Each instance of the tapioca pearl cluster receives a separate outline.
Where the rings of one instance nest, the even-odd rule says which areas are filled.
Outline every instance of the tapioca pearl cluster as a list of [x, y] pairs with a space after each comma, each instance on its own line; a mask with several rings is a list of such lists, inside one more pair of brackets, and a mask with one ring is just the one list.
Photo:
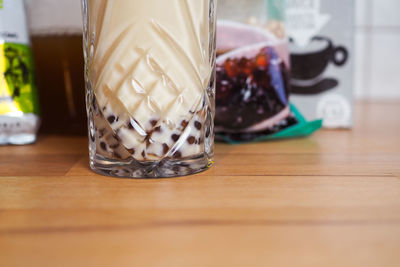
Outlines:
[[167, 123], [163, 122], [153, 129], [146, 140], [146, 146], [143, 152], [147, 159], [157, 159], [166, 157], [173, 158], [179, 158], [194, 155], [202, 152], [201, 146], [202, 142], [201, 130], [202, 126], [201, 119], [197, 114], [190, 122], [184, 118], [179, 125], [171, 129]]
[[184, 131], [180, 134], [172, 134], [171, 138], [175, 143], [173, 155], [180, 157], [186, 157], [196, 155], [204, 151], [204, 147], [203, 145], [204, 141], [204, 137], [202, 129], [204, 122], [204, 118], [200, 117], [201, 113], [200, 112], [193, 114], [193, 117], [191, 121], [187, 123]]
[[130, 153], [126, 149], [121, 143], [121, 141], [117, 134], [114, 133], [114, 132], [107, 123], [105, 118], [99, 113], [99, 114], [95, 116], [96, 134], [95, 143], [96, 141], [96, 149], [97, 153], [104, 156], [108, 158], [122, 159], [126, 159], [130, 157]]
[[143, 155], [142, 157], [142, 152], [145, 148], [145, 144], [142, 140], [138, 138], [138, 136], [137, 132], [132, 129], [128, 127], [123, 127], [118, 131], [118, 135], [121, 141], [121, 142], [133, 158], [138, 159], [144, 159]]
[[107, 122], [114, 131], [118, 130], [120, 128], [125, 124], [124, 120], [126, 120], [126, 116], [119, 114], [112, 109], [111, 106], [110, 106], [107, 105], [102, 107], [102, 113]]
[[[168, 119], [160, 121], [155, 117], [146, 122], [143, 128], [136, 119], [130, 118], [122, 120], [121, 117], [114, 113], [111, 106], [105, 106], [95, 115], [96, 135], [96, 144], [98, 153], [106, 157], [118, 159], [126, 159], [131, 157], [139, 161], [154, 160], [159, 160], [166, 157], [175, 158], [179, 158], [194, 155], [203, 151], [202, 145], [204, 141], [201, 131], [203, 127], [204, 121], [202, 110], [195, 112], [189, 112], [188, 116], [183, 118], [177, 125], [173, 125]], [[145, 130], [150, 128], [152, 130]]]

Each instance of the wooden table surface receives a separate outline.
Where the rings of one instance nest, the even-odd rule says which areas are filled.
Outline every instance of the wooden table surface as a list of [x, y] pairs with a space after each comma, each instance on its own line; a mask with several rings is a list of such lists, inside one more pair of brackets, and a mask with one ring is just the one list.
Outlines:
[[400, 102], [358, 103], [356, 111], [356, 126], [354, 130], [323, 130], [309, 138], [236, 146], [216, 144], [216, 165], [209, 171], [196, 175], [182, 178], [154, 180], [136, 180], [109, 178], [94, 174], [88, 169], [87, 139], [78, 137], [41, 136], [36, 145], [16, 147], [0, 147], [0, 266], [326, 266], [400, 266]]

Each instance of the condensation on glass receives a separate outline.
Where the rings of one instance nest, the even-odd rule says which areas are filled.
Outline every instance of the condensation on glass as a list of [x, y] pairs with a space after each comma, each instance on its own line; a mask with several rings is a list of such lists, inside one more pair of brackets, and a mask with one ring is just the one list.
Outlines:
[[90, 166], [96, 172], [117, 177], [150, 178], [182, 176], [203, 171], [213, 164], [213, 145], [214, 141], [213, 126], [215, 86], [215, 0], [171, 0], [167, 1], [151, 0], [83, 0], [85, 75], [89, 138]]

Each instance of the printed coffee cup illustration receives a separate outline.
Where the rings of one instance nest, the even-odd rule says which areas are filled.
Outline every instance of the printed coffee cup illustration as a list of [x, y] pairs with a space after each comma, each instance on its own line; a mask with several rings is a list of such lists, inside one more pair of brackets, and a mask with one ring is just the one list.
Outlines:
[[342, 46], [335, 46], [329, 38], [321, 36], [315, 36], [306, 48], [301, 48], [291, 43], [291, 66], [292, 70], [291, 75], [291, 86], [292, 84], [291, 92], [297, 94], [317, 94], [334, 88], [338, 85], [338, 81], [333, 78], [324, 78], [323, 74], [330, 63], [337, 67], [343, 66], [348, 61], [348, 52], [346, 48]]
[[215, 123], [217, 132], [232, 133], [239, 133], [260, 132], [272, 127], [290, 115], [288, 96], [288, 83], [289, 76], [287, 42], [278, 39], [266, 30], [244, 24], [227, 21], [218, 22], [217, 54], [218, 56], [216, 61], [217, 69], [216, 114]]
[[332, 41], [325, 37], [317, 36], [312, 39], [312, 41], [307, 49], [302, 51], [298, 49], [292, 50], [291, 56], [292, 68], [292, 78], [302, 80], [308, 80], [313, 79], [317, 77], [323, 73], [327, 67], [329, 63], [333, 63], [337, 66], [341, 66], [345, 64], [347, 60], [348, 56], [348, 52], [344, 47], [340, 46], [334, 46]]

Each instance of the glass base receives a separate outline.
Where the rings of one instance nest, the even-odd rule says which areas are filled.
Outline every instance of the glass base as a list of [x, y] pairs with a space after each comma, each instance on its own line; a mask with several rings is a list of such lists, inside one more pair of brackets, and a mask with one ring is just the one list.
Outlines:
[[98, 155], [90, 160], [90, 166], [93, 171], [99, 174], [113, 177], [126, 178], [169, 178], [189, 175], [201, 172], [207, 170], [213, 165], [213, 161], [211, 157], [204, 153], [204, 154], [193, 157], [189, 157], [177, 159], [166, 158], [160, 161], [154, 161], [140, 162], [133, 159], [124, 161], [118, 160], [110, 160]]

